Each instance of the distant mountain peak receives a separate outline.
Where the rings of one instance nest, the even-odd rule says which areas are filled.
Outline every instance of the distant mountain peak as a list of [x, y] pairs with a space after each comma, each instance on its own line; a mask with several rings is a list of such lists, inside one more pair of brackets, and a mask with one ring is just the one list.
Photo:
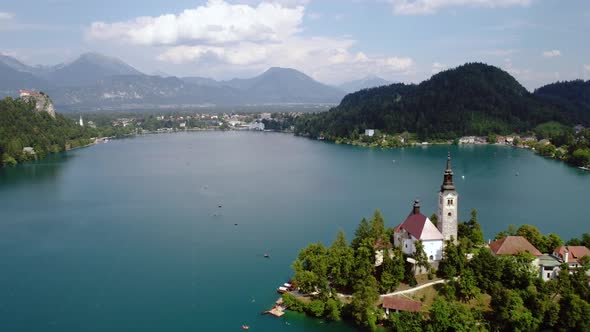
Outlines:
[[364, 89], [376, 87], [386, 85], [392, 84], [392, 82], [386, 80], [374, 74], [370, 74], [361, 79], [343, 83], [343, 84], [339, 85], [340, 88], [348, 92], [353, 92]]

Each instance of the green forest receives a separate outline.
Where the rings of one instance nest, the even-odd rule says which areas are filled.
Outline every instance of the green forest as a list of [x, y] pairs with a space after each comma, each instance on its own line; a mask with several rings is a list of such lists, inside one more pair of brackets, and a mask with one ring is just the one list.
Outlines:
[[[0, 166], [8, 166], [31, 160], [41, 159], [50, 153], [55, 153], [90, 144], [95, 141], [90, 138], [106, 136], [114, 136], [120, 134], [116, 129], [109, 127], [88, 128], [80, 126], [74, 121], [58, 113], [54, 118], [45, 112], [34, 112], [35, 105], [31, 102], [25, 102], [19, 98], [15, 99], [8, 97], [0, 101]], [[24, 151], [24, 147], [31, 147], [34, 151]]]
[[344, 138], [357, 139], [368, 128], [391, 134], [409, 132], [417, 135], [420, 140], [452, 139], [467, 135], [487, 136], [494, 134], [526, 133], [540, 124], [553, 121], [570, 126], [577, 124], [590, 125], [589, 83], [580, 81], [557, 83], [538, 89], [535, 93], [530, 93], [510, 74], [496, 67], [480, 63], [470, 63], [441, 72], [418, 84], [397, 84], [362, 90], [345, 96], [339, 105], [328, 112], [299, 116], [295, 124], [295, 134], [314, 138], [321, 137], [333, 141]]
[[[586, 257], [581, 266], [570, 274], [568, 268], [562, 265], [558, 277], [550, 281], [542, 281], [538, 269], [532, 266], [533, 256], [526, 251], [515, 256], [505, 255], [495, 256], [484, 245], [484, 238], [477, 219], [477, 212], [473, 209], [470, 220], [459, 224], [458, 246], [451, 241], [446, 242], [444, 255], [437, 272], [431, 268], [421, 243], [417, 242], [415, 258], [416, 264], [430, 271], [420, 285], [436, 278], [447, 281], [430, 287], [414, 299], [423, 303], [421, 312], [386, 313], [380, 306], [380, 294], [416, 286], [416, 278], [405, 254], [398, 248], [392, 246], [392, 229], [386, 229], [381, 215], [377, 210], [370, 220], [362, 219], [351, 242], [347, 242], [344, 232], [339, 231], [333, 243], [327, 248], [321, 243], [313, 243], [301, 250], [292, 266], [294, 271], [293, 281], [302, 295], [287, 293], [283, 294], [284, 303], [289, 309], [332, 321], [346, 319], [366, 329], [374, 330], [381, 326], [387, 330], [398, 331], [535, 331], [539, 330], [586, 331], [590, 330], [590, 287], [587, 274], [590, 268], [590, 257]], [[541, 234], [535, 226], [524, 225], [517, 228], [513, 226], [497, 235], [497, 239], [509, 235], [523, 236], [544, 253], [564, 244], [557, 234]], [[590, 246], [590, 234], [583, 234], [581, 239], [572, 239], [565, 244]], [[389, 247], [381, 265], [375, 266], [375, 252]]]

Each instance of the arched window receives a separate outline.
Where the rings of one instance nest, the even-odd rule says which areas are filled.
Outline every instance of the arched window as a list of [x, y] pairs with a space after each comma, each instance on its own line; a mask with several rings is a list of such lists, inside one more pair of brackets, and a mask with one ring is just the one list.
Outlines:
[[449, 218], [452, 214], [451, 212], [448, 212], [448, 213]]
[[433, 259], [433, 255], [430, 255], [429, 258], [432, 262]]

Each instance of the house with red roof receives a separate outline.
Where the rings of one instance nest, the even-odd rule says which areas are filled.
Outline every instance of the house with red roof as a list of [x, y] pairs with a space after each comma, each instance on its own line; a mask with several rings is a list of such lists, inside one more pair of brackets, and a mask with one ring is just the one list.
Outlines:
[[422, 307], [422, 303], [417, 301], [397, 297], [389, 296], [383, 298], [382, 306], [385, 310], [387, 316], [391, 312], [389, 311], [396, 312], [404, 311], [413, 312], [420, 312]]
[[543, 255], [540, 251], [536, 248], [525, 238], [521, 236], [507, 236], [497, 240], [490, 243], [489, 246], [490, 249], [494, 255], [515, 255], [521, 252], [528, 252], [534, 256], [539, 257]]
[[558, 259], [562, 262], [568, 264], [569, 269], [574, 269], [580, 267], [581, 263], [580, 261], [582, 257], [586, 256], [590, 256], [590, 249], [584, 246], [562, 246], [553, 250], [552, 255]]
[[404, 221], [394, 228], [394, 245], [401, 248], [403, 252], [409, 255], [413, 255], [416, 249], [415, 242], [421, 240], [425, 252], [430, 261], [441, 261], [443, 253], [443, 235], [435, 225], [424, 215], [420, 211], [420, 203], [417, 199], [414, 203], [412, 211]]

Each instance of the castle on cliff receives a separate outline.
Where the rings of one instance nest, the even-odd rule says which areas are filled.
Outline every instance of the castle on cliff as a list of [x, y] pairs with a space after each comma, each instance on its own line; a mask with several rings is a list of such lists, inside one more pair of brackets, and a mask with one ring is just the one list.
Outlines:
[[19, 92], [21, 100], [28, 102], [33, 102], [35, 105], [35, 112], [46, 112], [50, 115], [55, 118], [55, 109], [51, 100], [48, 95], [42, 92], [33, 91], [27, 90], [20, 90]]

